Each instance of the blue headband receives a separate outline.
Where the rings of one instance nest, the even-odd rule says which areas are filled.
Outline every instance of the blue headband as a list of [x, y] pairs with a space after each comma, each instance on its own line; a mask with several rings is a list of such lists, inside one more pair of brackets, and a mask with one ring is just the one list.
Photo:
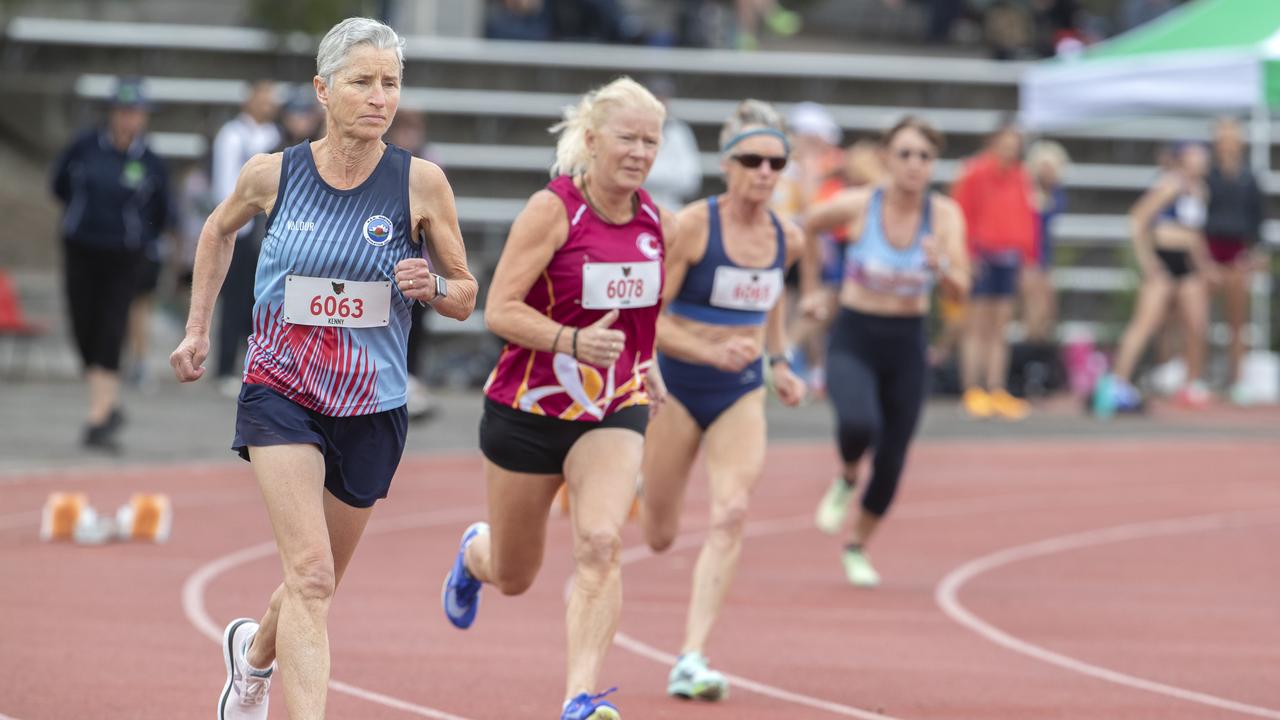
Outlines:
[[773, 128], [756, 128], [744, 131], [733, 137], [721, 147], [721, 152], [726, 153], [734, 146], [743, 140], [753, 136], [766, 135], [775, 137], [782, 141], [785, 153], [789, 155], [790, 151], [790, 145], [785, 133]]

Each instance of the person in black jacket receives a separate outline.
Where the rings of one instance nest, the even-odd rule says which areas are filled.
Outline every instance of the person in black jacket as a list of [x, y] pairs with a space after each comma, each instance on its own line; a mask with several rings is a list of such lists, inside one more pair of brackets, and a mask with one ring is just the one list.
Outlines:
[[64, 244], [65, 278], [70, 323], [89, 387], [89, 403], [83, 443], [91, 449], [118, 451], [117, 433], [124, 419], [119, 407], [119, 364], [131, 305], [148, 255], [152, 255], [168, 220], [170, 204], [167, 171], [161, 159], [148, 147], [146, 135], [148, 107], [141, 83], [135, 80], [120, 80], [113, 91], [105, 124], [82, 132], [62, 153], [53, 172], [53, 192], [65, 207], [60, 230]]
[[1242, 388], [1237, 386], [1245, 348], [1244, 327], [1248, 320], [1250, 282], [1254, 272], [1266, 264], [1259, 242], [1263, 217], [1263, 200], [1260, 188], [1247, 163], [1241, 129], [1237, 121], [1224, 117], [1215, 125], [1213, 159], [1208, 177], [1209, 197], [1205, 230], [1209, 252], [1218, 268], [1221, 282], [1217, 289], [1223, 294], [1225, 316], [1230, 329], [1228, 380], [1232, 401], [1245, 402], [1247, 398]]

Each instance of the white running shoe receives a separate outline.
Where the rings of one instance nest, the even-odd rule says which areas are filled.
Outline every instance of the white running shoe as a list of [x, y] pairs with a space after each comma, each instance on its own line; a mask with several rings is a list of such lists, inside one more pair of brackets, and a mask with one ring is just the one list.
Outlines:
[[866, 554], [861, 548], [851, 546], [845, 548], [842, 559], [847, 578], [851, 584], [857, 587], [870, 589], [877, 587], [880, 583], [880, 576], [871, 564]]
[[223, 644], [224, 663], [227, 671], [227, 679], [217, 706], [217, 720], [265, 720], [268, 716], [268, 694], [273, 668], [268, 668], [264, 673], [250, 668], [245, 655], [254, 635], [258, 628], [258, 623], [252, 619], [242, 618], [231, 622], [224, 631]]
[[824, 495], [816, 512], [815, 523], [820, 530], [828, 534], [838, 534], [845, 523], [854, 489], [841, 477], [837, 476], [833, 483]]
[[695, 699], [713, 702], [726, 699], [729, 692], [728, 682], [722, 673], [709, 668], [707, 659], [699, 653], [692, 652], [681, 655], [669, 675], [668, 695], [688, 700]]

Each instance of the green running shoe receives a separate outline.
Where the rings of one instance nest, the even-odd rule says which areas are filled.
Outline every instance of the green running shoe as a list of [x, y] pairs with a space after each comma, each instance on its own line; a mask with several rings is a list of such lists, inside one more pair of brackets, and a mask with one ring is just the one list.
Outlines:
[[824, 495], [816, 512], [815, 523], [820, 530], [828, 534], [835, 534], [839, 533], [845, 522], [853, 492], [853, 488], [842, 477], [837, 477], [833, 483]]
[[667, 692], [672, 696], [687, 700], [695, 699], [713, 702], [726, 699], [729, 693], [729, 685], [723, 674], [708, 667], [707, 659], [699, 653], [686, 653], [680, 657], [670, 673]]
[[801, 28], [803, 22], [801, 17], [798, 13], [786, 10], [780, 6], [776, 7], [765, 16], [765, 22], [774, 33], [783, 36], [795, 35]]
[[850, 546], [845, 548], [842, 559], [846, 574], [850, 583], [857, 587], [864, 588], [876, 588], [880, 583], [880, 577], [861, 548], [856, 546]]

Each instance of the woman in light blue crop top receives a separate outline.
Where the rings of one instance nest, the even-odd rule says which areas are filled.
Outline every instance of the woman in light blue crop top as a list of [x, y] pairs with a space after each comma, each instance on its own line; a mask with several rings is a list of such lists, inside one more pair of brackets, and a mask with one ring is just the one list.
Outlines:
[[722, 166], [728, 191], [687, 206], [678, 214], [678, 233], [668, 239], [665, 263], [667, 312], [658, 320], [658, 362], [668, 393], [663, 410], [651, 419], [646, 433], [642, 524], [647, 542], [658, 552], [669, 547], [675, 538], [690, 470], [701, 447], [713, 488], [712, 525], [696, 566], [686, 634], [678, 661], [670, 673], [667, 692], [676, 697], [719, 700], [728, 693], [726, 678], [708, 666], [703, 650], [734, 573], [751, 491], [763, 471], [765, 442], [764, 385], [766, 366], [772, 371], [772, 383], [784, 405], [796, 405], [805, 391], [785, 360], [783, 276], [802, 251], [803, 239], [797, 227], [776, 217], [767, 207], [790, 153], [779, 114], [766, 102], [744, 100], [721, 131]]
[[837, 417], [837, 439], [844, 467], [820, 503], [816, 519], [819, 528], [834, 535], [843, 530], [863, 454], [874, 447], [873, 469], [843, 559], [847, 579], [857, 587], [874, 587], [880, 581], [864, 550], [893, 501], [925, 396], [927, 362], [924, 323], [934, 285], [956, 298], [966, 296], [970, 283], [962, 213], [953, 200], [929, 191], [934, 162], [942, 147], [942, 137], [925, 122], [907, 116], [882, 138], [882, 152], [889, 179], [877, 188], [851, 190], [813, 209], [805, 222], [806, 254], [802, 261], [802, 311], [817, 315], [826, 309], [819, 288], [818, 233], [844, 224], [850, 227], [838, 316], [834, 322], [827, 360], [827, 389]]

